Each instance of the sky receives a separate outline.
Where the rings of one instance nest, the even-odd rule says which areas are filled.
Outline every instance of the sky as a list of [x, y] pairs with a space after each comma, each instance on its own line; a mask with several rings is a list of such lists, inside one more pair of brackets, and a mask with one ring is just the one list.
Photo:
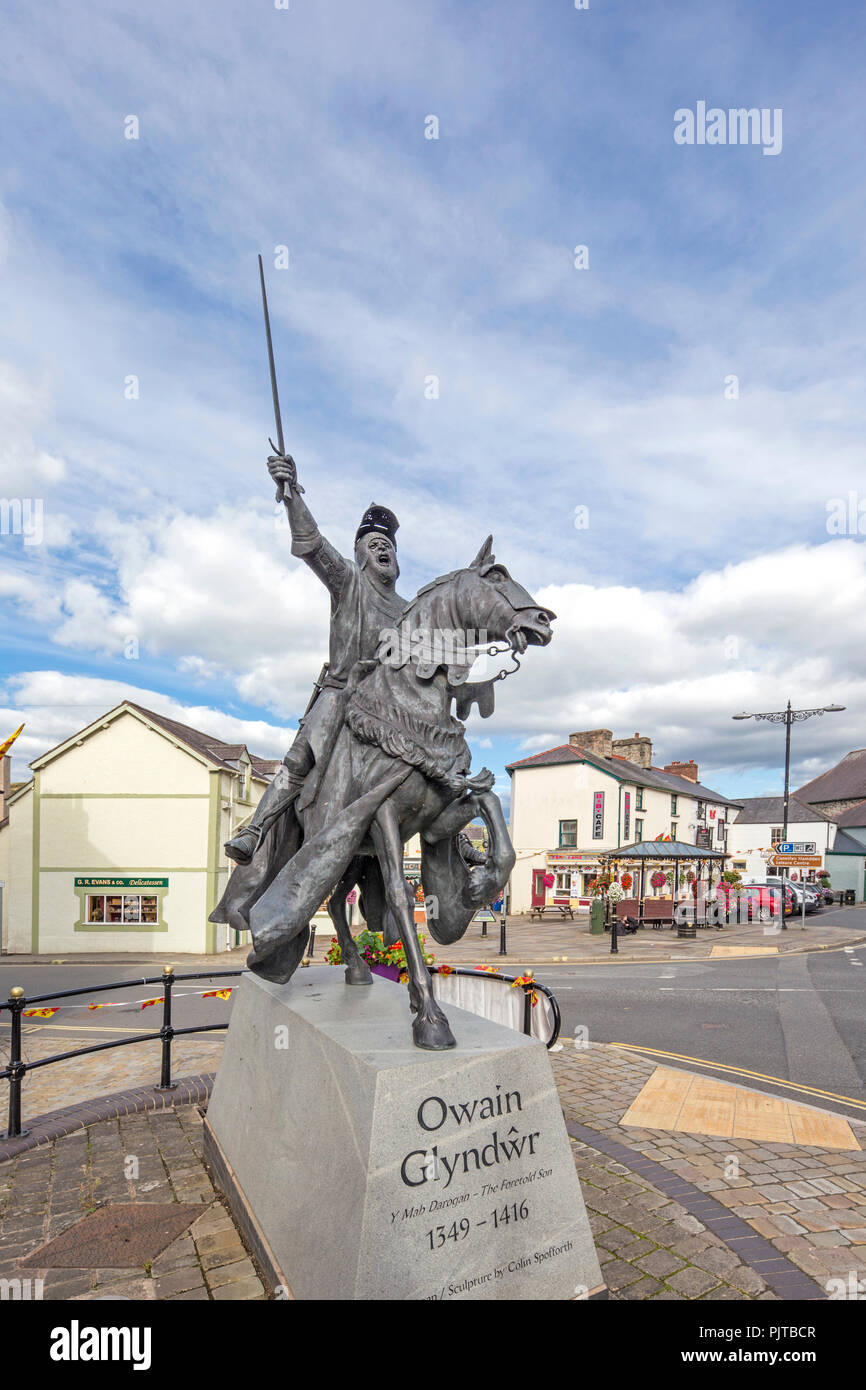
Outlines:
[[[797, 724], [791, 745], [794, 788], [866, 741], [866, 482], [863, 468], [864, 150], [861, 115], [866, 12], [852, 0], [634, 4], [619, 0], [495, 0], [410, 6], [395, 0], [229, 0], [7, 4], [0, 55], [0, 587], [3, 605], [2, 738], [24, 719], [12, 774], [126, 697], [274, 758], [286, 751], [327, 648], [328, 595], [296, 558], [265, 467], [274, 427], [255, 257], [264, 254], [286, 441], [317, 522], [344, 555], [371, 500], [397, 512], [402, 594], [470, 561], [487, 533], [514, 577], [557, 614], [551, 646], [527, 652], [519, 672], [498, 684], [494, 716], [468, 722], [474, 767], [489, 766], [507, 797], [506, 764], [591, 727], [652, 737], [655, 762], [695, 758], [702, 782], [732, 797], [780, 792], [785, 739], [777, 725], [731, 720], [733, 713], [844, 704], [846, 710]], [[685, 112], [715, 111], [715, 136], [735, 107], [767, 112], [759, 143], [678, 142]]]

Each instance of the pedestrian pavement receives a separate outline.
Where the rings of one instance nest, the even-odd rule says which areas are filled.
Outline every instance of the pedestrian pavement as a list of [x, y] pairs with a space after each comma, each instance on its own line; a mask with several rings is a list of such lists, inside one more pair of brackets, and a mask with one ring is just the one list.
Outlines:
[[[698, 929], [695, 939], [680, 939], [675, 929], [643, 927], [635, 934], [618, 933], [618, 961], [710, 960], [723, 954], [788, 954], [839, 948], [866, 941], [866, 908], [862, 906], [830, 909], [806, 916], [804, 929], [799, 918], [788, 918], [784, 932], [763, 924], [738, 924]], [[588, 915], [578, 915], [574, 921], [550, 920], [532, 923], [525, 914], [506, 918], [505, 955], [501, 955], [500, 919], [484, 924], [473, 921], [462, 939], [446, 947], [436, 943], [429, 928], [421, 924], [417, 931], [427, 939], [425, 948], [438, 962], [461, 966], [498, 963], [507, 974], [512, 965], [521, 967], [566, 962], [570, 964], [610, 963], [611, 934], [591, 935]], [[158, 977], [164, 964], [173, 964], [176, 973], [243, 968], [251, 944], [249, 940], [238, 948], [218, 954], [135, 955], [116, 952], [55, 957], [19, 954], [2, 956], [0, 963], [8, 973], [17, 965], [60, 964], [78, 967], [115, 964]], [[333, 938], [318, 928], [312, 958], [321, 964]]]
[[[835, 1127], [833, 1143], [851, 1143], [845, 1148], [728, 1135], [716, 1137], [675, 1128], [676, 1115], [657, 1114], [658, 1127], [624, 1123], [660, 1069], [653, 1060], [611, 1044], [585, 1044], [564, 1039], [550, 1057], [609, 1297], [624, 1300], [763, 1300], [866, 1296], [866, 1123], [844, 1119], [850, 1142]], [[51, 1116], [42, 1121], [43, 1142], [3, 1160], [0, 1142], [0, 1278], [43, 1278], [45, 1299], [126, 1298], [184, 1300], [262, 1300], [286, 1295], [268, 1287], [214, 1187], [202, 1159], [201, 1111], [188, 1098], [206, 1088], [208, 1078], [195, 1078], [195, 1086], [180, 1085], [176, 1108], [140, 1111], [141, 1104], [171, 1106], [170, 1096], [143, 1088], [82, 1107], [83, 1127], [64, 1133], [75, 1121], [68, 1090], [52, 1134]], [[151, 1260], [121, 1267], [40, 1264], [36, 1251], [105, 1204], [188, 1203], [191, 1223]], [[810, 1139], [821, 1133], [825, 1110], [802, 1106], [816, 1117]], [[207, 1042], [212, 1070], [217, 1066], [222, 1038]], [[761, 1092], [742, 1087], [754, 1107], [761, 1108]], [[75, 1248], [88, 1250], [84, 1232]]]

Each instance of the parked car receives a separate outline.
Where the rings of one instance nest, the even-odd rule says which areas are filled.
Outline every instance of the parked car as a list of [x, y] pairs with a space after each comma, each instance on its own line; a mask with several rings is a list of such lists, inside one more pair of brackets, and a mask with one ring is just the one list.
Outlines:
[[818, 894], [810, 885], [806, 884], [789, 882], [788, 886], [795, 897], [795, 911], [802, 912], [803, 900], [805, 896], [805, 912], [809, 913], [819, 910]]
[[[726, 903], [726, 914], [729, 921], [769, 921], [777, 914], [780, 896], [780, 885], [749, 883], [733, 886], [723, 882], [718, 885], [717, 897]], [[786, 889], [784, 915], [789, 916], [795, 911], [797, 901], [789, 885]]]

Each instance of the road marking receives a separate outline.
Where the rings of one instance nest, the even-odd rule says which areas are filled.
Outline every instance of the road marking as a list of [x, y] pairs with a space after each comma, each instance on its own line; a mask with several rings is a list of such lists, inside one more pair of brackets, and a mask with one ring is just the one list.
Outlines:
[[621, 1125], [781, 1143], [818, 1146], [829, 1149], [861, 1151], [847, 1118], [810, 1108], [788, 1099], [759, 1094], [735, 1084], [658, 1066], [620, 1120]]
[[839, 1101], [859, 1109], [866, 1111], [866, 1102], [847, 1096], [789, 1081], [784, 1079], [735, 1066], [638, 1045], [617, 1042], [610, 1044], [631, 1051], [670, 1058], [765, 1081], [790, 1089]]

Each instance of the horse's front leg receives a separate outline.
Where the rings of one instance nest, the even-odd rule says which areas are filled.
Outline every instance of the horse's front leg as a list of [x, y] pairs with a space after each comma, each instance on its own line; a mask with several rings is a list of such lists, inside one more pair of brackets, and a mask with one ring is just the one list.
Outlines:
[[328, 900], [328, 912], [336, 931], [341, 953], [342, 961], [346, 968], [344, 974], [346, 983], [352, 985], [372, 985], [372, 976], [369, 966], [361, 957], [350, 931], [346, 915], [346, 896], [357, 881], [361, 865], [358, 859], [354, 858]]
[[371, 834], [382, 874], [388, 906], [399, 924], [409, 972], [411, 1001], [416, 1014], [413, 1024], [413, 1037], [416, 1045], [427, 1050], [444, 1050], [457, 1045], [446, 1017], [434, 998], [432, 984], [416, 933], [413, 910], [409, 907], [403, 873], [403, 847], [396, 810], [387, 803], [378, 811], [371, 827]]

